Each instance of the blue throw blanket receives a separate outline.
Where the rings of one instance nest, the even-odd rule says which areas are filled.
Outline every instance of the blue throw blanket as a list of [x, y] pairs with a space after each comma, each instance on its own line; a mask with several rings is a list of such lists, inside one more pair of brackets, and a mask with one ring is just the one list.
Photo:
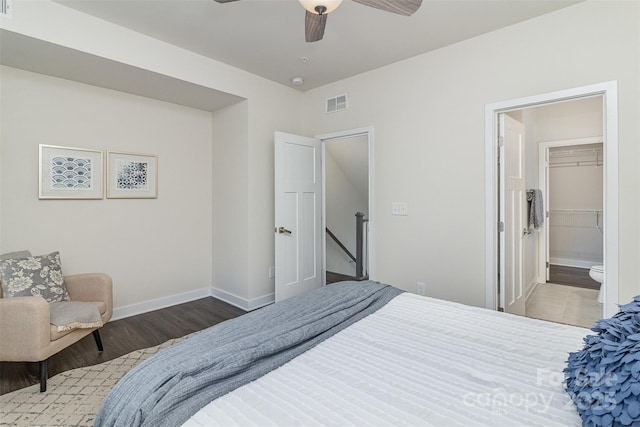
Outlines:
[[346, 282], [330, 285], [269, 306], [215, 326], [160, 352], [146, 360], [124, 376], [105, 399], [95, 421], [95, 426], [179, 426], [212, 400], [256, 379], [278, 367], [343, 329], [377, 310], [403, 291], [387, 285], [368, 281], [364, 282]]

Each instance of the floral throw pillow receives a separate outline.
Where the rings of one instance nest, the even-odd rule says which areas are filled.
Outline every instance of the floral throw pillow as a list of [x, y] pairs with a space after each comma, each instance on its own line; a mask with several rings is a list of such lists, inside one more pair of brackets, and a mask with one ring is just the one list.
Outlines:
[[70, 299], [63, 280], [59, 252], [54, 252], [47, 255], [10, 259], [0, 261], [0, 282], [4, 297], [41, 296], [48, 302], [68, 301]]

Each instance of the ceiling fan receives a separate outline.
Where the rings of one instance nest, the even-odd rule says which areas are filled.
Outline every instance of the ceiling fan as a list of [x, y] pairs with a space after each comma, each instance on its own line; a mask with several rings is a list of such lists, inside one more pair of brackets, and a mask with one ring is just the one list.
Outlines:
[[[320, 41], [323, 37], [327, 19], [327, 15], [334, 10], [341, 4], [342, 0], [298, 0], [306, 10], [305, 25], [305, 38], [306, 42]], [[407, 16], [412, 15], [421, 6], [422, 0], [352, 0], [358, 3], [385, 11]], [[214, 0], [219, 3], [226, 3], [238, 0]]]

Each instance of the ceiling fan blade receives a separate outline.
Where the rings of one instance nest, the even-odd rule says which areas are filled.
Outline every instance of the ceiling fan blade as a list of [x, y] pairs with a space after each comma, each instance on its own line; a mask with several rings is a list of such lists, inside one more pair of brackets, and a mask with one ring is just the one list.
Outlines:
[[215, 0], [216, 2], [221, 3], [225, 3], [229, 2], [238, 1], [236, 0]]
[[321, 40], [323, 37], [327, 19], [327, 14], [318, 15], [310, 12], [306, 10], [305, 23], [305, 38], [306, 42], [313, 42]]
[[384, 11], [390, 12], [406, 16], [409, 16], [418, 10], [423, 0], [353, 0], [356, 2], [368, 6], [380, 9]]

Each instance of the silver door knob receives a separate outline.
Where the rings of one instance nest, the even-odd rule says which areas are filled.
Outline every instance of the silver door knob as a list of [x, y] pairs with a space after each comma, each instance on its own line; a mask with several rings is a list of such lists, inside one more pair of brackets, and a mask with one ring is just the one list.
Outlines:
[[292, 233], [291, 231], [283, 227], [278, 227], [277, 230], [278, 234], [282, 234], [291, 235]]

